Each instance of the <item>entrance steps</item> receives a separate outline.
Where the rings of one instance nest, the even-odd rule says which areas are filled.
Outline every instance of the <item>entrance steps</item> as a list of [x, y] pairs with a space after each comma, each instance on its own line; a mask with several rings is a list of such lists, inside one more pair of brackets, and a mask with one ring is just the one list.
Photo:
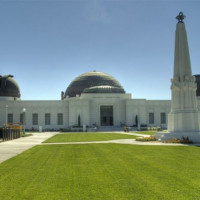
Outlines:
[[118, 131], [122, 131], [125, 129], [123, 127], [119, 126], [102, 126], [98, 127], [97, 131], [100, 132], [109, 132]]
[[[124, 127], [122, 126], [101, 126], [99, 127], [98, 127], [97, 131], [100, 132], [112, 132], [121, 131], [119, 132], [124, 131]], [[128, 127], [129, 129], [129, 131], [135, 131], [135, 128], [133, 127]]]

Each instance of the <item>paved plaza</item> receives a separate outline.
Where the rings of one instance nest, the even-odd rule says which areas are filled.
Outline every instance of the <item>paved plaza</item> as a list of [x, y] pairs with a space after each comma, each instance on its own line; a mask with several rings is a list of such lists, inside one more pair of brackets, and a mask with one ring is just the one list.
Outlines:
[[4, 142], [1, 142], [0, 145], [0, 163], [4, 162], [4, 161], [9, 159], [31, 148], [36, 145], [41, 144], [42, 142], [56, 134], [57, 133], [34, 133], [33, 136], [26, 137], [22, 137], [17, 139]]

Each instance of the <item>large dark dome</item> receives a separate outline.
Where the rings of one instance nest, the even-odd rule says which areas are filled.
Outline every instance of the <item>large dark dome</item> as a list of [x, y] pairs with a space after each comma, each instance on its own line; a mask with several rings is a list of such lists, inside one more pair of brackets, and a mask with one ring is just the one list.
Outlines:
[[196, 80], [197, 85], [197, 89], [196, 94], [198, 96], [200, 96], [200, 75], [194, 75]]
[[[103, 90], [106, 93], [125, 93], [124, 89], [123, 88], [119, 82], [113, 77], [107, 74], [102, 72], [93, 71], [91, 72], [85, 73], [79, 76], [72, 81], [66, 90], [64, 98], [65, 97], [76, 97], [74, 96], [79, 95], [84, 92], [85, 93], [104, 93]], [[99, 87], [94, 89], [93, 87], [97, 87], [98, 86], [106, 86], [107, 89], [105, 90], [105, 87], [101, 87], [101, 90]]]
[[15, 80], [14, 80], [12, 75], [6, 75], [4, 76], [0, 76], [0, 96], [7, 97], [15, 97], [20, 98], [20, 90], [18, 85]]

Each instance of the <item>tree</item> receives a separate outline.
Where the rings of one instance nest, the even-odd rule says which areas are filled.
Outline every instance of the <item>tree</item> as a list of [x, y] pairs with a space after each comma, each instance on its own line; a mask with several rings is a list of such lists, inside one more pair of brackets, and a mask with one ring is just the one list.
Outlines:
[[80, 127], [81, 126], [81, 122], [80, 113], [78, 116], [78, 126]]
[[135, 120], [136, 128], [138, 125], [138, 116], [136, 115]]

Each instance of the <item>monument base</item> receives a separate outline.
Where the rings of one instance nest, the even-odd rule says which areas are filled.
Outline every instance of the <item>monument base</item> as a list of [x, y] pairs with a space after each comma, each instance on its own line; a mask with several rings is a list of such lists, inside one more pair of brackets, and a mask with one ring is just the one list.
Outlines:
[[168, 130], [170, 133], [183, 132], [199, 132], [199, 114], [197, 110], [182, 110], [178, 111], [170, 112], [168, 115]]
[[183, 137], [186, 138], [188, 137], [190, 141], [192, 141], [194, 143], [199, 143], [200, 145], [200, 133], [199, 131], [197, 132], [159, 132], [155, 134], [156, 139], [160, 140], [161, 141], [171, 140], [176, 138], [177, 139], [183, 139]]

